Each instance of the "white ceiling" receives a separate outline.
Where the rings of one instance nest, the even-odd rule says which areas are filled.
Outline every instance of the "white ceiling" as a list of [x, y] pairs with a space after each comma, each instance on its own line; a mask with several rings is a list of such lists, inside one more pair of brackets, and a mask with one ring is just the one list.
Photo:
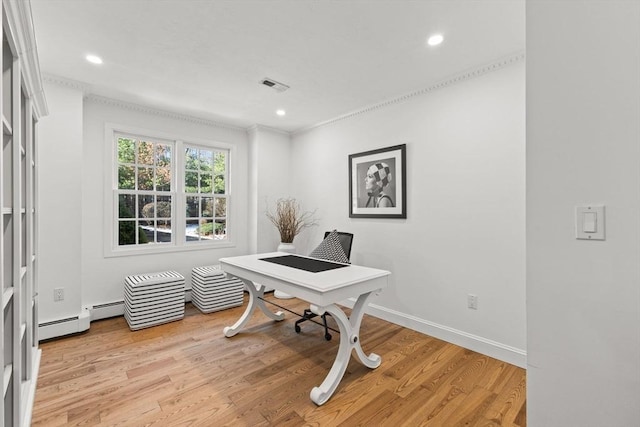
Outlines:
[[[296, 131], [429, 86], [463, 71], [525, 50], [524, 0], [341, 0], [30, 0], [42, 74], [78, 81], [90, 93], [243, 127], [257, 124], [289, 131]], [[291, 86], [288, 91], [280, 93], [259, 83], [265, 76]], [[435, 48], [426, 45], [426, 38], [437, 31], [446, 37], [443, 44]], [[84, 58], [89, 52], [101, 56], [105, 62], [100, 66], [91, 65]], [[274, 112], [280, 108], [287, 110], [287, 116], [279, 117]]]

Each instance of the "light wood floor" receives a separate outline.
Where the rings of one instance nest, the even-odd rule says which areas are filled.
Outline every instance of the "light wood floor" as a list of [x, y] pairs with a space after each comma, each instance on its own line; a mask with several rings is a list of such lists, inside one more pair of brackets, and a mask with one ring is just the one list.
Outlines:
[[[325, 405], [318, 407], [309, 398], [310, 389], [321, 383], [330, 368], [337, 350], [338, 334], [329, 342], [324, 340], [321, 326], [305, 322], [300, 335], [294, 332], [292, 314], [284, 322], [272, 322], [257, 310], [246, 330], [232, 338], [225, 338], [221, 330], [239, 318], [243, 307], [204, 315], [188, 303], [184, 320], [131, 333], [123, 317], [93, 322], [88, 332], [66, 338], [41, 343], [42, 357], [33, 416], [33, 426], [220, 426], [525, 426], [525, 370], [366, 315], [361, 330], [362, 346], [366, 353], [374, 352], [382, 356], [382, 366], [372, 371], [353, 359], [335, 394]], [[302, 301], [294, 300], [276, 300], [281, 304], [301, 312], [306, 306]]]

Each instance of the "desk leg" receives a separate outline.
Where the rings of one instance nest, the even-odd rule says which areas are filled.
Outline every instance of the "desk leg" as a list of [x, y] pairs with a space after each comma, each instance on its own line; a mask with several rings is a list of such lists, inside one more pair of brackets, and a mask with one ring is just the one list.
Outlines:
[[263, 313], [273, 320], [280, 321], [284, 319], [284, 313], [281, 311], [274, 313], [266, 307], [263, 300], [261, 299], [264, 295], [265, 285], [259, 285], [258, 288], [250, 280], [240, 279], [244, 282], [249, 293], [249, 303], [245, 311], [238, 321], [233, 325], [229, 327], [225, 327], [223, 330], [225, 337], [231, 337], [237, 334], [243, 327], [247, 323], [256, 307], [259, 307]]
[[352, 311], [350, 319], [335, 303], [325, 307], [320, 307], [311, 305], [311, 310], [316, 314], [320, 315], [326, 312], [330, 313], [337, 323], [340, 331], [340, 342], [338, 352], [332, 368], [325, 379], [320, 386], [313, 388], [310, 394], [311, 400], [318, 405], [324, 404], [334, 393], [346, 370], [353, 349], [360, 361], [366, 366], [372, 369], [377, 368], [381, 363], [381, 359], [379, 355], [371, 353], [368, 357], [361, 348], [359, 337], [359, 330], [367, 302], [372, 293], [371, 292], [359, 296], [359, 297]]

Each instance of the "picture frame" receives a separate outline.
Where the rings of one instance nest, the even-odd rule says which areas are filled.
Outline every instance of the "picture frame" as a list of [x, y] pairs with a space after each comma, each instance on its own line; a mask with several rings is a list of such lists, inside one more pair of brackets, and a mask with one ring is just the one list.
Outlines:
[[349, 204], [350, 208], [349, 217], [354, 218], [396, 218], [405, 219], [407, 214], [406, 209], [406, 144], [397, 145], [349, 155]]

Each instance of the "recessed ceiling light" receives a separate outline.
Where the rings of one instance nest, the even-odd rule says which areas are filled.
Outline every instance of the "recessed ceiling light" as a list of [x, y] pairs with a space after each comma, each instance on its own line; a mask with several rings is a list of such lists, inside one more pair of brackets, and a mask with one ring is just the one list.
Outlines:
[[86, 58], [86, 60], [94, 64], [102, 64], [103, 62], [103, 60], [99, 57], [95, 55], [87, 55]]
[[443, 34], [435, 34], [431, 36], [430, 36], [427, 41], [428, 45], [432, 46], [436, 46], [442, 43], [444, 39], [442, 35]]
[[279, 116], [284, 116], [286, 115], [286, 111], [281, 109], [280, 109], [276, 111], [276, 114]]

